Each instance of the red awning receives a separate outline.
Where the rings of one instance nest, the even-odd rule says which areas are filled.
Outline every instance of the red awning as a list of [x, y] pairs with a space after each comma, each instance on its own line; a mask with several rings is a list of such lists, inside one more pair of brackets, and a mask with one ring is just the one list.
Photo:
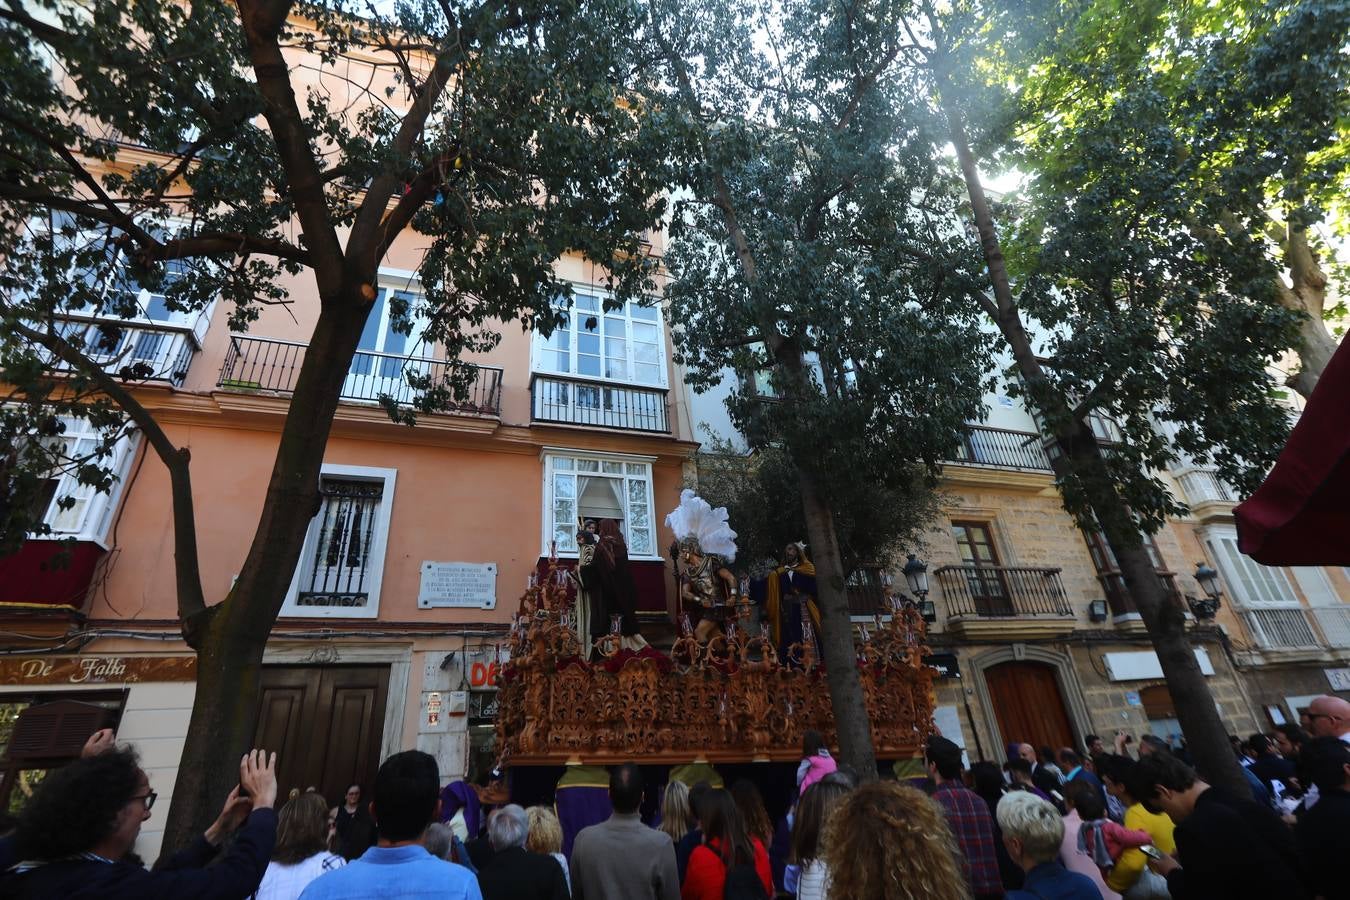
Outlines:
[[1241, 552], [1266, 565], [1350, 565], [1350, 342], [1344, 342], [1328, 364], [1273, 470], [1253, 496], [1235, 509]]

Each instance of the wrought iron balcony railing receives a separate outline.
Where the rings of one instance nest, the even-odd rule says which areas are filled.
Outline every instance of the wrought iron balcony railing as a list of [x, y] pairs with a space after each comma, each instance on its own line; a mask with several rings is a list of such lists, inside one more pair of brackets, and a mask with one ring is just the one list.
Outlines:
[[1213, 501], [1235, 503], [1239, 500], [1233, 489], [1221, 480], [1213, 470], [1198, 468], [1194, 468], [1178, 473], [1177, 478], [1187, 503], [1193, 505]]
[[[1097, 578], [1101, 584], [1111, 611], [1113, 615], [1124, 615], [1137, 612], [1137, 607], [1133, 597], [1127, 588], [1122, 574], [1116, 571], [1100, 573]], [[1156, 572], [1165, 592], [1177, 602], [1181, 602], [1182, 598], [1173, 573], [1167, 572]]]
[[[232, 334], [217, 386], [226, 390], [274, 392], [280, 394], [292, 394], [308, 347], [304, 343]], [[340, 395], [344, 401], [375, 402], [385, 395], [400, 405], [413, 406], [423, 389], [410, 382], [410, 378], [427, 379], [432, 385], [441, 383], [450, 364], [443, 360], [359, 350], [355, 354]], [[499, 367], [475, 365], [467, 396], [451, 403], [445, 411], [475, 415], [498, 416], [503, 372]]]
[[531, 379], [532, 421], [603, 427], [624, 430], [665, 433], [670, 432], [666, 390], [615, 384], [578, 378], [536, 374]]
[[975, 425], [968, 425], [965, 430], [965, 434], [951, 461], [958, 464], [1043, 471], [1051, 471], [1051, 465], [1043, 447], [1042, 438], [1036, 434]]
[[1062, 584], [1060, 568], [955, 565], [942, 567], [935, 571], [949, 617], [971, 617], [1072, 616], [1073, 612]]
[[1350, 649], [1350, 604], [1341, 603], [1315, 605], [1309, 608], [1329, 647], [1339, 649]]
[[1321, 644], [1311, 622], [1308, 609], [1298, 606], [1283, 607], [1252, 607], [1238, 610], [1246, 629], [1258, 647], [1265, 650], [1302, 650], [1317, 649]]
[[[65, 340], [111, 374], [133, 381], [157, 381], [166, 382], [176, 387], [181, 386], [186, 376], [192, 357], [199, 348], [196, 334], [191, 326], [156, 322], [75, 316], [57, 323], [56, 330]], [[71, 367], [63, 361], [52, 357], [47, 361], [55, 371], [69, 371]]]

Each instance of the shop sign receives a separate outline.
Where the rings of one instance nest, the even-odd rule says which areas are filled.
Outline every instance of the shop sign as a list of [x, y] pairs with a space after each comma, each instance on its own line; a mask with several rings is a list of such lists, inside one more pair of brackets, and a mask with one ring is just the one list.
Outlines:
[[20, 657], [0, 659], [0, 685], [107, 684], [176, 681], [191, 681], [195, 679], [196, 656], [156, 657], [68, 656], [43, 656], [39, 657]]
[[1350, 668], [1331, 668], [1323, 670], [1330, 684], [1332, 691], [1350, 692]]
[[499, 685], [500, 677], [509, 656], [505, 648], [495, 647], [488, 650], [480, 650], [467, 653], [465, 659], [465, 674], [472, 690], [496, 689]]
[[421, 564], [418, 603], [419, 608], [468, 608], [495, 609], [497, 567], [495, 563], [440, 562], [425, 561]]

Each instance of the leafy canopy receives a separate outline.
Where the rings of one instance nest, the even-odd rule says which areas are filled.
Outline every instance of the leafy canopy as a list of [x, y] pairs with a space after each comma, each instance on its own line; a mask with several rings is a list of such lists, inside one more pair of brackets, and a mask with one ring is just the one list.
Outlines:
[[[409, 227], [416, 229], [426, 326], [422, 356], [438, 344], [449, 361], [493, 347], [508, 320], [547, 333], [564, 314], [571, 287], [554, 272], [557, 258], [572, 252], [605, 267], [616, 304], [655, 290], [642, 238], [663, 213], [668, 178], [660, 163], [669, 125], [656, 109], [638, 104], [646, 76], [628, 38], [640, 9], [622, 0], [471, 0], [399, 2], [377, 15], [368, 4], [338, 1], [308, 5], [128, 0], [81, 4], [45, 0], [0, 7], [0, 66], [8, 75], [0, 112], [7, 139], [0, 170], [0, 374], [20, 402], [4, 411], [5, 436], [20, 445], [50, 431], [52, 412], [88, 417], [110, 437], [125, 425], [96, 375], [101, 366], [128, 387], [163, 374], [125, 357], [108, 358], [124, 334], [120, 319], [145, 316], [139, 288], [161, 295], [162, 313], [189, 316], [216, 307], [234, 330], [246, 330], [264, 306], [294, 303], [286, 278], [302, 274], [316, 286], [321, 309], [371, 302], [357, 287], [371, 283], [390, 246]], [[0, 544], [11, 546], [32, 528], [25, 478], [13, 466], [48, 464], [35, 449], [12, 459]], [[470, 369], [452, 364], [443, 383], [410, 373], [423, 410], [439, 409], [466, 391]], [[396, 328], [412, 330], [407, 304], [394, 307]], [[72, 316], [99, 323], [75, 338]], [[74, 377], [52, 376], [57, 351]], [[386, 403], [393, 416], [411, 422], [412, 411]], [[106, 483], [108, 473], [90, 470], [87, 483]], [[346, 368], [346, 358], [316, 364]]]
[[[978, 327], [978, 314], [962, 299], [977, 275], [965, 237], [955, 232], [956, 187], [935, 153], [939, 125], [920, 101], [919, 83], [897, 63], [905, 4], [865, 3], [845, 7], [808, 0], [765, 8], [732, 1], [670, 11], [654, 25], [673, 54], [698, 64], [670, 76], [679, 101], [696, 117], [700, 143], [684, 173], [685, 185], [672, 222], [668, 314], [679, 356], [696, 391], [720, 383], [727, 373], [767, 371], [769, 390], [784, 402], [765, 401], [745, 377], [727, 400], [733, 421], [757, 449], [781, 445], [795, 462], [825, 480], [831, 498], [849, 497], [848, 483], [869, 485], [877, 491], [912, 486], [914, 464], [934, 469], [956, 444], [963, 422], [981, 418], [990, 342]], [[729, 237], [729, 217], [745, 238], [744, 254]], [[793, 359], [807, 362], [799, 375]]]

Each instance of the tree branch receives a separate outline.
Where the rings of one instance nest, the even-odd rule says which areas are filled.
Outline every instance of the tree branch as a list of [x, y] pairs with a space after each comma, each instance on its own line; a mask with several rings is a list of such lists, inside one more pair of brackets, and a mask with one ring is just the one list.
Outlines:
[[328, 213], [322, 175], [311, 148], [308, 133], [289, 78], [287, 62], [277, 41], [292, 4], [284, 0], [265, 3], [254, 0], [237, 0], [243, 28], [259, 91], [264, 101], [264, 115], [278, 150], [312, 262], [321, 303], [340, 295], [344, 274], [344, 252]]

